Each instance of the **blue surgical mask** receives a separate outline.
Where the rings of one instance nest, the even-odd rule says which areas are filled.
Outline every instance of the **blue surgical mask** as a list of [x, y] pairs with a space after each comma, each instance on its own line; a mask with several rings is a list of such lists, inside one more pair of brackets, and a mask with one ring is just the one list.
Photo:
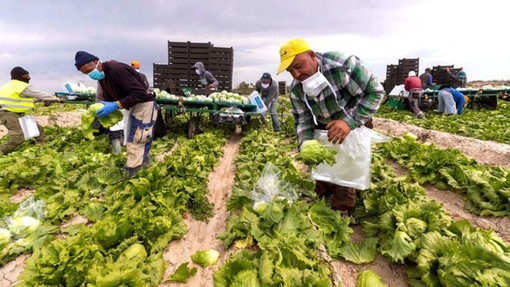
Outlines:
[[99, 63], [99, 61], [98, 61], [94, 70], [89, 73], [88, 74], [89, 77], [94, 80], [101, 80], [105, 78], [105, 74], [104, 71], [100, 72], [97, 68]]

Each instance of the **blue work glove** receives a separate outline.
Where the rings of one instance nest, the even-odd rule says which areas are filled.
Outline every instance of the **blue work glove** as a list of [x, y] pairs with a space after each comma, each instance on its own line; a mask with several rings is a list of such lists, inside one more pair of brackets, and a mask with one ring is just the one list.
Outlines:
[[119, 107], [116, 102], [111, 102], [101, 101], [102, 104], [104, 104], [104, 107], [103, 107], [97, 111], [96, 112], [96, 116], [100, 118], [103, 117], [107, 116], [119, 108]]

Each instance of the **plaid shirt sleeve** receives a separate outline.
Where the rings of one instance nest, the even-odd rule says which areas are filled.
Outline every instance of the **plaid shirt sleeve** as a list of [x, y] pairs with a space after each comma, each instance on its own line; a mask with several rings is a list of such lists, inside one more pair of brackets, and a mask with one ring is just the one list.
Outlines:
[[298, 138], [298, 146], [300, 146], [304, 141], [309, 139], [313, 139], [314, 131], [314, 126], [312, 114], [302, 99], [297, 91], [291, 91], [290, 96], [292, 108], [292, 112], [295, 119], [295, 123], [296, 131]]
[[383, 88], [376, 77], [372, 73], [371, 71], [364, 66], [358, 58], [354, 56], [350, 56], [346, 61], [348, 79], [345, 87], [352, 96], [361, 97], [360, 101], [356, 108], [353, 110], [351, 114], [345, 116], [343, 119], [352, 129], [362, 125], [372, 117], [378, 109], [385, 93]]

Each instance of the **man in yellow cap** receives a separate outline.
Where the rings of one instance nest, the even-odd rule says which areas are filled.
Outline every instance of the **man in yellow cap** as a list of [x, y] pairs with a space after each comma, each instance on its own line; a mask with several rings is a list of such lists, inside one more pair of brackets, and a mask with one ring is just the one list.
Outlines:
[[[307, 42], [301, 39], [292, 39], [282, 45], [280, 51], [280, 63], [278, 74], [286, 70], [295, 78], [291, 85], [290, 94], [293, 114], [295, 118], [299, 147], [304, 141], [313, 139], [315, 129], [328, 129], [328, 138], [333, 143], [342, 143], [351, 130], [363, 125], [372, 128], [371, 119], [377, 110], [384, 96], [384, 89], [376, 77], [361, 62], [357, 57], [345, 55], [338, 52], [319, 53], [312, 50]], [[325, 182], [318, 181], [316, 185], [316, 192], [321, 195], [332, 194], [331, 202], [333, 207], [340, 210], [352, 210], [354, 206], [355, 189], [343, 187]]]
[[139, 73], [143, 81], [147, 90], [149, 87], [150, 86], [147, 78], [146, 75], [140, 72], [140, 63], [137, 61], [132, 61], [131, 63], [131, 67], [132, 67]]

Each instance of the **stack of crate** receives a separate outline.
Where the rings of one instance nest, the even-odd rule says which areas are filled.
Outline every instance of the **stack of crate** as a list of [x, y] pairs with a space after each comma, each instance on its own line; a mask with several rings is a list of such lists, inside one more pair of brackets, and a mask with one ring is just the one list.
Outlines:
[[278, 84], [279, 95], [286, 95], [288, 91], [287, 92], [287, 88], [286, 81], [279, 81]]
[[408, 59], [404, 58], [405, 59], [399, 59], [398, 70], [397, 84], [403, 84], [408, 76], [408, 72], [413, 71], [418, 75], [419, 71], [419, 58], [412, 59]]
[[398, 65], [392, 65], [394, 64], [390, 65], [387, 65], [386, 79], [384, 83], [384, 88], [387, 94], [388, 93], [393, 89], [393, 87], [396, 85], [398, 77]]
[[405, 80], [408, 76], [409, 71], [415, 71], [418, 76], [419, 70], [419, 58], [412, 58], [408, 59], [404, 58], [398, 60], [398, 65], [390, 64], [392, 65], [387, 65], [386, 79], [384, 82], [384, 88], [387, 94], [392, 90], [394, 86], [404, 84]]
[[179, 88], [188, 87], [195, 89], [202, 89], [199, 77], [192, 67], [196, 62], [202, 62], [207, 70], [211, 72], [219, 82], [218, 89], [230, 91], [232, 87], [233, 59], [233, 47], [227, 48], [215, 47], [210, 43], [173, 42], [168, 41], [168, 64], [154, 64], [154, 87], [161, 88], [165, 82], [170, 82]]
[[448, 74], [445, 67], [449, 67], [451, 72], [455, 75], [456, 73], [454, 67], [454, 65], [439, 65], [437, 66], [433, 66], [431, 73], [433, 81], [439, 85], [447, 84], [451, 84], [451, 79]]

